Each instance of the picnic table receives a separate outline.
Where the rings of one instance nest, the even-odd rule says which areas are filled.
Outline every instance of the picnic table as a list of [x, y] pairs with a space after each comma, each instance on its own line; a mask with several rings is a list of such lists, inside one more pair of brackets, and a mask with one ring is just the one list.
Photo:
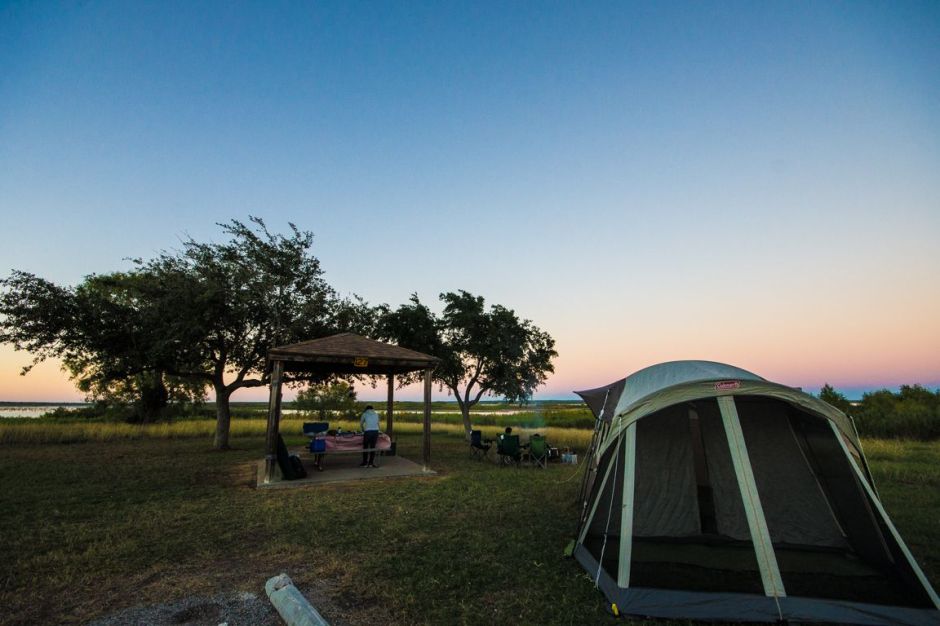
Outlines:
[[[322, 456], [330, 454], [359, 454], [371, 452], [384, 452], [392, 450], [392, 441], [388, 434], [380, 431], [375, 448], [363, 448], [363, 433], [353, 433], [339, 433], [332, 435], [324, 433], [308, 434], [311, 438], [310, 452], [315, 456], [315, 463], [322, 471]], [[375, 456], [376, 461], [380, 460], [381, 454]], [[315, 450], [315, 442], [323, 442], [317, 446]]]

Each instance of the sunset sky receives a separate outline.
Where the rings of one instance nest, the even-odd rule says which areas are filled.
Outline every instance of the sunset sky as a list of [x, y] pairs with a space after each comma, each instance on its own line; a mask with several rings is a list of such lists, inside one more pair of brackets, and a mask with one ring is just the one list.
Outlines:
[[[540, 398], [573, 398], [571, 390], [602, 385], [656, 362], [688, 358], [728, 362], [779, 382], [815, 391], [826, 381], [855, 398], [862, 390], [911, 383], [940, 388], [940, 2], [503, 3], [499, 2], [295, 3], [85, 2], [61, 3], [0, 2], [0, 276], [19, 268], [64, 284], [128, 267], [127, 259], [178, 247], [181, 238], [219, 239], [217, 223], [256, 214], [280, 232], [291, 222], [316, 234], [314, 250], [332, 287], [375, 303], [401, 304], [413, 292], [432, 305], [441, 291], [467, 290], [509, 307], [555, 337], [560, 355]], [[0, 401], [82, 399], [54, 362], [18, 376], [29, 356], [0, 345]], [[237, 392], [234, 401], [264, 399], [265, 390]]]

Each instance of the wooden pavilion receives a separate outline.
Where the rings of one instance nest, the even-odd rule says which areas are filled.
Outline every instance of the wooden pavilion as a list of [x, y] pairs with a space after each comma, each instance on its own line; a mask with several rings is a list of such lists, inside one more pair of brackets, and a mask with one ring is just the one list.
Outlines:
[[351, 374], [387, 377], [387, 407], [386, 432], [391, 437], [394, 431], [393, 408], [395, 375], [424, 370], [423, 462], [426, 469], [430, 461], [431, 373], [439, 361], [436, 357], [350, 333], [344, 333], [327, 337], [273, 348], [267, 353], [271, 369], [270, 396], [267, 429], [264, 483], [272, 482], [276, 460], [276, 446], [280, 420], [283, 374], [293, 372], [321, 375], [325, 377], [331, 374]]

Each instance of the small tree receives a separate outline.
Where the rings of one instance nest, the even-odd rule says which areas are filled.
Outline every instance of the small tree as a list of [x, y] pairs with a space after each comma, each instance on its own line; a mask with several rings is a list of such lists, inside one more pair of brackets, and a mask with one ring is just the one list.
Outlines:
[[[552, 359], [557, 356], [552, 337], [535, 326], [529, 320], [521, 319], [512, 310], [495, 304], [486, 310], [483, 298], [463, 291], [440, 294], [444, 307], [443, 313], [439, 318], [420, 302], [416, 294], [405, 304], [393, 311], [381, 306], [376, 332], [379, 337], [397, 342], [401, 346], [430, 354], [442, 360], [433, 373], [433, 379], [453, 394], [460, 408], [467, 437], [471, 431], [470, 411], [484, 395], [502, 397], [511, 402], [526, 402], [553, 371]], [[404, 384], [417, 379], [414, 375], [403, 379]]]
[[325, 421], [333, 411], [337, 411], [346, 416], [354, 414], [357, 408], [356, 397], [356, 391], [352, 385], [344, 381], [339, 381], [329, 384], [325, 383], [311, 385], [299, 392], [295, 402], [295, 407], [300, 410], [315, 413], [321, 421]]
[[852, 408], [851, 404], [844, 395], [837, 391], [826, 382], [819, 392], [819, 398], [838, 409], [844, 413], [848, 414], [851, 412]]

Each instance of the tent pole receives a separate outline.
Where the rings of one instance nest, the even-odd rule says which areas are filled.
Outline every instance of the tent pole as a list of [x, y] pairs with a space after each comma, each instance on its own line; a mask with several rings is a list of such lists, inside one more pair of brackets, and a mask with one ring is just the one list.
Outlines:
[[846, 414], [853, 428], [853, 431], [855, 435], [855, 440], [857, 441], [859, 450], [859, 455], [869, 482], [875, 495], [880, 498], [873, 476], [870, 470], [864, 450], [862, 446], [861, 440], [854, 418], [850, 415]]
[[423, 461], [425, 470], [429, 470], [430, 460], [430, 446], [431, 426], [430, 422], [431, 414], [431, 368], [425, 370], [424, 377], [424, 410], [423, 433]]
[[387, 378], [387, 411], [386, 409], [387, 420], [386, 431], [390, 438], [393, 436], [393, 413], [394, 391], [394, 374], [390, 373]]
[[[727, 395], [717, 399], [742, 500], [744, 506], [752, 542], [759, 567], [764, 590], [766, 596], [776, 598], [785, 597], [786, 593], [767, 526], [739, 418], [733, 396]], [[777, 607], [780, 613], [779, 601]]]
[[283, 361], [274, 361], [273, 366], [270, 385], [269, 408], [266, 435], [265, 463], [264, 484], [271, 483], [274, 477], [274, 469], [276, 461], [276, 449], [279, 426], [282, 376], [284, 365]]
[[630, 582], [634, 517], [636, 450], [637, 423], [633, 422], [626, 428], [625, 435], [626, 439], [625, 444], [621, 518], [620, 539], [620, 553], [618, 557], [618, 569], [617, 586], [628, 589]]
[[906, 545], [892, 522], [873, 488], [866, 479], [864, 474], [845, 444], [841, 433], [835, 423], [830, 421], [829, 424], [836, 438], [862, 486], [881, 518], [882, 522], [886, 525], [928, 596], [938, 610], [940, 608], [940, 599]]

